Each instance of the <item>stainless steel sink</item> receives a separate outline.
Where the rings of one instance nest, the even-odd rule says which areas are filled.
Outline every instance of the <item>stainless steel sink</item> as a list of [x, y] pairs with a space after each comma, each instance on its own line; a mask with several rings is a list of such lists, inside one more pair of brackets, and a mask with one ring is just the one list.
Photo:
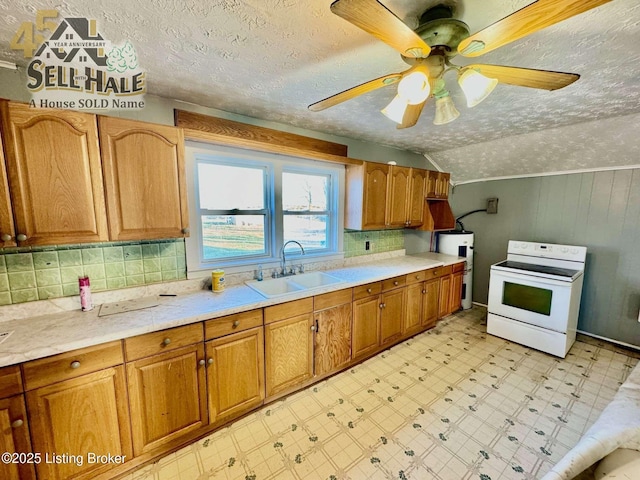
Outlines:
[[342, 283], [344, 281], [323, 272], [311, 272], [303, 274], [261, 281], [254, 280], [244, 282], [250, 287], [265, 297], [270, 298], [282, 296], [293, 293], [311, 290], [331, 285]]

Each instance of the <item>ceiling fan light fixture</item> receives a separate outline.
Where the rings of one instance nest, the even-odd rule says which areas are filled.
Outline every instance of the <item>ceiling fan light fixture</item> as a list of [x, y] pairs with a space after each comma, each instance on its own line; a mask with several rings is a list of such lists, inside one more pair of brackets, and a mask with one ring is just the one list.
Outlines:
[[392, 101], [381, 111], [386, 117], [395, 122], [399, 124], [402, 124], [405, 112], [409, 104], [407, 100], [403, 98], [399, 95], [396, 95]]
[[449, 123], [455, 120], [460, 116], [460, 112], [456, 108], [448, 91], [447, 94], [437, 98], [435, 102], [435, 115], [433, 123], [436, 125], [441, 125]]
[[494, 90], [498, 83], [498, 80], [493, 78], [488, 78], [472, 68], [466, 68], [458, 75], [458, 82], [465, 95], [467, 102], [467, 106], [471, 108], [477, 105], [487, 98], [492, 91]]
[[430, 87], [428, 75], [421, 70], [415, 70], [402, 78], [398, 85], [398, 96], [406, 100], [407, 103], [413, 105], [419, 104], [425, 101], [430, 96]]

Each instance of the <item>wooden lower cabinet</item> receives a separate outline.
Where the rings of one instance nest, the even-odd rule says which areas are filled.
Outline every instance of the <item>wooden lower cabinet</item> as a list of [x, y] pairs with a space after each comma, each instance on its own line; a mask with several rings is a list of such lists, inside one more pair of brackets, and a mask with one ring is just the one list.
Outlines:
[[[129, 418], [127, 408], [124, 366], [120, 365], [35, 389], [26, 393], [31, 429], [33, 452], [49, 455], [51, 460], [55, 460], [54, 454], [69, 456], [66, 460], [53, 463], [44, 460], [36, 466], [38, 478], [50, 480], [59, 479], [83, 478], [90, 479], [116, 466], [114, 463], [89, 463], [88, 452], [99, 455], [126, 456], [126, 461], [132, 458]], [[135, 424], [139, 424], [142, 419], [138, 416]]]
[[314, 318], [312, 313], [308, 313], [281, 320], [265, 325], [265, 355], [266, 377], [266, 397], [270, 397], [276, 394], [286, 391], [311, 379], [313, 375], [313, 340]]
[[207, 424], [207, 404], [204, 350], [204, 344], [200, 343], [130, 362], [126, 364], [129, 390], [129, 402], [132, 424], [133, 451], [136, 457], [202, 427]]
[[[315, 319], [314, 359], [314, 375], [321, 376], [336, 371], [347, 364], [351, 359], [351, 327], [352, 307], [351, 302], [322, 310], [314, 313]], [[351, 295], [349, 290], [349, 301]]]
[[452, 275], [448, 274], [441, 277], [439, 283], [439, 313], [438, 318], [443, 318], [451, 313], [451, 299], [450, 301], [451, 293], [451, 276]]
[[433, 327], [438, 319], [439, 309], [439, 290], [440, 278], [430, 280], [406, 286], [406, 309], [404, 330], [403, 332], [404, 336], [410, 336], [417, 333], [422, 330]]
[[260, 405], [263, 401], [265, 396], [264, 355], [264, 343], [263, 326], [206, 342], [208, 407], [210, 424], [218, 424]]
[[423, 310], [422, 317], [422, 326], [425, 328], [430, 328], [435, 326], [439, 312], [439, 295], [440, 279], [433, 279], [424, 282]]
[[380, 345], [385, 345], [399, 339], [402, 334], [405, 311], [405, 287], [385, 292], [381, 296], [380, 331]]
[[[28, 453], [32, 452], [29, 434], [29, 426], [27, 422], [27, 418], [24, 397], [23, 395], [17, 395], [9, 398], [0, 399], [0, 453]], [[19, 463], [8, 463], [0, 462], [0, 478], [8, 480], [28, 480], [35, 479], [35, 475], [34, 464], [25, 462]]]
[[354, 359], [365, 356], [378, 348], [380, 335], [380, 311], [381, 311], [379, 294], [375, 296], [358, 299], [353, 302], [352, 348], [352, 355]]
[[452, 273], [451, 278], [450, 306], [449, 310], [453, 313], [461, 309], [462, 307], [461, 303], [463, 283], [463, 271]]

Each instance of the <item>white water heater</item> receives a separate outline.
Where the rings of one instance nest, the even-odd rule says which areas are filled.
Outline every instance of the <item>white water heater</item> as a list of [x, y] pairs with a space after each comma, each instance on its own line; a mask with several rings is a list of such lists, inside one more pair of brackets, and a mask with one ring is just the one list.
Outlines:
[[472, 284], [474, 244], [474, 236], [473, 232], [461, 230], [463, 231], [453, 231], [443, 232], [438, 234], [438, 252], [440, 253], [462, 257], [466, 258], [466, 265], [463, 277], [462, 304], [462, 309], [470, 309], [472, 306]]

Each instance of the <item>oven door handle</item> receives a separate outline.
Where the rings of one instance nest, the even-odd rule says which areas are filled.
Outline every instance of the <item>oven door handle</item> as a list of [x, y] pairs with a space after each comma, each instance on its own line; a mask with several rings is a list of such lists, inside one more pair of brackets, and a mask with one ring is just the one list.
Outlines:
[[516, 273], [511, 270], [507, 271], [500, 268], [491, 268], [490, 274], [506, 278], [522, 281], [526, 281], [535, 282], [539, 284], [550, 285], [562, 287], [570, 287], [573, 282], [567, 282], [529, 274], [524, 271]]

